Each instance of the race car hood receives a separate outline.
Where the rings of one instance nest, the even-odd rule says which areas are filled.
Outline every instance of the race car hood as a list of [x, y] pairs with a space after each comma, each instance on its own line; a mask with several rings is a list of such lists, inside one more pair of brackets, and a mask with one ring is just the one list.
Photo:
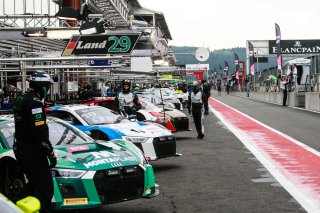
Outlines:
[[170, 116], [174, 118], [179, 117], [186, 117], [186, 115], [182, 112], [178, 110], [167, 110], [165, 113]]
[[[179, 117], [186, 117], [186, 115], [182, 112], [178, 110], [174, 109], [165, 109], [166, 111], [165, 110], [166, 117], [169, 116], [174, 118]], [[159, 108], [157, 109], [147, 109], [143, 110], [146, 111], [152, 115], [154, 113], [161, 113], [163, 116], [163, 110]], [[156, 117], [158, 117], [157, 115]]]
[[[149, 109], [141, 109], [143, 110], [139, 110], [138, 112], [142, 112], [144, 111], [157, 118], [162, 118], [164, 117], [164, 113], [163, 115], [162, 110], [153, 109], [155, 110]], [[169, 119], [169, 117], [166, 112], [165, 117], [167, 119]]]
[[103, 141], [98, 143], [89, 143], [78, 145], [72, 145], [55, 147], [55, 153], [57, 157], [57, 164], [56, 168], [61, 169], [88, 170], [101, 170], [113, 168], [117, 167], [138, 165], [143, 163], [143, 159], [130, 150], [110, 142]]
[[157, 137], [168, 136], [172, 135], [172, 133], [158, 124], [151, 123], [137, 122], [130, 122], [126, 123], [112, 124], [105, 125], [105, 126], [116, 129], [121, 132], [125, 135], [127, 136], [142, 137]]

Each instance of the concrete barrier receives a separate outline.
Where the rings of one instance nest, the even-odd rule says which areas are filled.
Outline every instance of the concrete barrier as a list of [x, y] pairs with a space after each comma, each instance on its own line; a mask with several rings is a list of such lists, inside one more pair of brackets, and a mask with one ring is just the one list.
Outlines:
[[[280, 104], [282, 105], [282, 99], [283, 95], [282, 92], [250, 92], [249, 94], [249, 98], [262, 101], [271, 103]], [[233, 92], [232, 94], [237, 96], [246, 97], [247, 97], [247, 93], [245, 92]]]
[[[287, 105], [290, 106], [304, 108], [308, 110], [319, 112], [320, 112], [320, 92], [288, 92]], [[261, 101], [282, 105], [283, 96], [283, 92], [250, 92], [249, 94], [249, 98]], [[247, 93], [245, 92], [233, 92], [230, 94], [237, 96], [243, 97], [247, 97]]]
[[289, 94], [288, 92], [288, 104], [289, 106], [300, 107], [304, 108], [306, 103], [305, 96], [306, 92], [297, 92], [299, 93], [294, 92], [290, 92]]
[[305, 95], [305, 103], [306, 101], [305, 108], [308, 110], [316, 111], [320, 112], [320, 93], [318, 92], [307, 92]]

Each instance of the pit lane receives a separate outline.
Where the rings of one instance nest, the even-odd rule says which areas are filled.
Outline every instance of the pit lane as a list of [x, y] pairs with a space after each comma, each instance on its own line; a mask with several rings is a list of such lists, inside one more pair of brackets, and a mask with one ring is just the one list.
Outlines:
[[[205, 126], [205, 136], [204, 140], [196, 139], [197, 135], [195, 131], [174, 133], [178, 140], [179, 152], [183, 154], [181, 157], [164, 159], [150, 163], [153, 165], [158, 184], [160, 185], [160, 195], [152, 199], [139, 199], [105, 206], [99, 209], [80, 211], [79, 212], [166, 212], [306, 212], [292, 197], [270, 174], [259, 162], [229, 130], [211, 112], [205, 118], [204, 122]], [[194, 129], [191, 117], [189, 125]]]

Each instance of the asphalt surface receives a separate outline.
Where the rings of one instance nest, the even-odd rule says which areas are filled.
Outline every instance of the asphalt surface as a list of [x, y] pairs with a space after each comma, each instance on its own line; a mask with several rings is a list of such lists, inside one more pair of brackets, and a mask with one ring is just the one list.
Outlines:
[[320, 133], [319, 129], [320, 125], [320, 113], [317, 113], [304, 110], [300, 108], [286, 107], [279, 105], [258, 101], [248, 98], [239, 97], [232, 95], [225, 95], [220, 96], [214, 95], [214, 98], [234, 108], [279, 131], [286, 134], [299, 141], [319, 151], [320, 151]]
[[[175, 133], [182, 156], [164, 159], [151, 163], [154, 168], [157, 182], [160, 186], [160, 195], [151, 199], [140, 199], [109, 205], [98, 209], [84, 210], [78, 212], [119, 212], [130, 213], [157, 212], [161, 213], [190, 212], [295, 212], [306, 212], [292, 197], [270, 174], [244, 146], [211, 112], [205, 119], [205, 138], [201, 140], [196, 138], [196, 131]], [[315, 141], [320, 132], [315, 133], [315, 125], [319, 125], [319, 114], [294, 109], [229, 95], [216, 96], [214, 92], [213, 96], [219, 100], [239, 110], [272, 127], [289, 135], [302, 142], [306, 142], [315, 147], [319, 147]], [[191, 117], [190, 125], [195, 130]]]

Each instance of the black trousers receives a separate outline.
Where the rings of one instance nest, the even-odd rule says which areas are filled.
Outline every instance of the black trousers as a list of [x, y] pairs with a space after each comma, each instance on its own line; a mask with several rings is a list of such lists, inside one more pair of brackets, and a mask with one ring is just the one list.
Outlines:
[[298, 75], [297, 78], [297, 84], [300, 85], [301, 84], [301, 80], [302, 76], [300, 75]]
[[287, 101], [287, 91], [285, 88], [283, 91], [283, 106], [285, 106]]
[[52, 200], [54, 190], [53, 185], [53, 180], [50, 169], [47, 156], [35, 145], [25, 145], [23, 146], [18, 146], [16, 150], [15, 149], [15, 154], [18, 164], [22, 169], [28, 180], [28, 183], [22, 188], [18, 194], [14, 199], [15, 202], [28, 196], [34, 196], [39, 200], [41, 204], [41, 208], [40, 212], [49, 212], [51, 208], [51, 198]]
[[208, 102], [209, 96], [207, 95], [203, 95], [202, 99], [205, 113], [207, 114], [209, 109], [208, 106]]
[[227, 94], [229, 94], [230, 89], [230, 85], [229, 87], [227, 84], [226, 89]]
[[194, 121], [195, 125], [198, 135], [200, 135], [204, 133], [203, 119], [203, 115], [202, 104], [192, 104], [192, 114]]

